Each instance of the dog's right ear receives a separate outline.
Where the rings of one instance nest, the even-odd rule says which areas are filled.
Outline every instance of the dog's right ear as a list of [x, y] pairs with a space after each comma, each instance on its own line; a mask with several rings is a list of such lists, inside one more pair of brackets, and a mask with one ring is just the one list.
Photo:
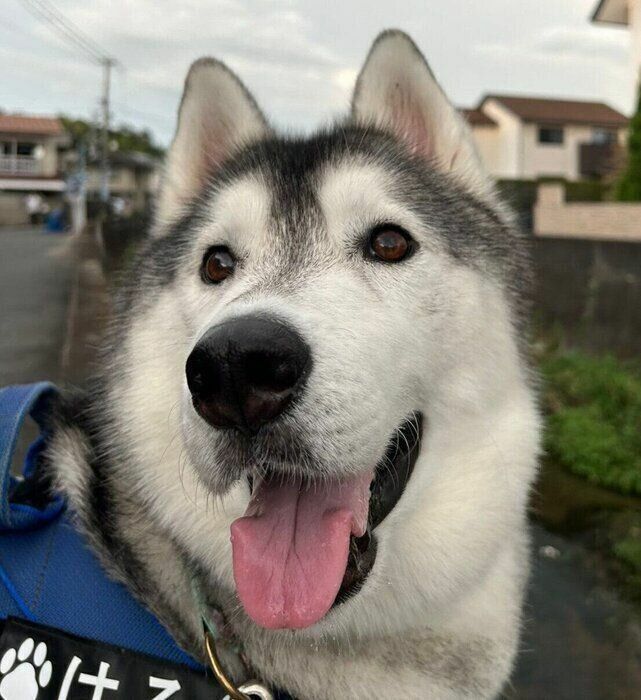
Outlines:
[[221, 165], [236, 149], [267, 134], [269, 128], [263, 115], [252, 96], [234, 73], [219, 61], [209, 58], [202, 58], [193, 63], [188, 73], [180, 106], [176, 133], [166, 158], [164, 175], [156, 210], [155, 231], [161, 231], [170, 223], [179, 219], [185, 212], [187, 205], [199, 196], [207, 182]]

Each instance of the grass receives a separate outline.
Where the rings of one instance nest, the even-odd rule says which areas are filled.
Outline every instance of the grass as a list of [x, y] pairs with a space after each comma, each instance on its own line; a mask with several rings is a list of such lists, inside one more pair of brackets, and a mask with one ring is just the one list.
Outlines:
[[607, 526], [602, 530], [601, 539], [605, 538], [604, 545], [604, 551], [609, 550], [612, 556], [610, 563], [613, 570], [628, 596], [637, 603], [641, 603], [641, 511], [637, 510], [626, 509], [616, 513], [602, 514], [601, 522]]
[[641, 606], [641, 479], [641, 365], [622, 361], [610, 356], [595, 357], [578, 351], [567, 352], [559, 349], [560, 342], [549, 332], [543, 336], [537, 350], [543, 377], [543, 402], [546, 415], [545, 447], [547, 452], [535, 511], [545, 524], [561, 531], [590, 532], [590, 541], [619, 588], [635, 606]]
[[625, 363], [610, 356], [594, 357], [578, 352], [546, 354], [541, 363], [544, 380], [544, 404], [547, 415], [545, 445], [548, 456], [573, 473], [583, 477], [595, 484], [627, 494], [641, 494], [641, 371], [638, 366]]

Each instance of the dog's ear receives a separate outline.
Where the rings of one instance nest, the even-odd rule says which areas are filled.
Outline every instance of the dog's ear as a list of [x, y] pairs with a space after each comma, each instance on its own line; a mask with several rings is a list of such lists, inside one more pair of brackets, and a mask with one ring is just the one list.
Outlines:
[[491, 187], [479, 159], [470, 129], [464, 119], [448, 100], [420, 51], [408, 35], [398, 30], [387, 30], [380, 34], [373, 44], [357, 80], [352, 102], [352, 116], [356, 123], [364, 127], [372, 126], [392, 132], [403, 141], [412, 153], [421, 156], [443, 171], [451, 174], [476, 191]]
[[202, 58], [193, 63], [188, 73], [179, 110], [177, 129], [166, 159], [165, 169], [156, 211], [156, 229], [161, 231], [163, 226], [179, 218], [185, 210], [185, 206], [200, 194], [208, 179], [214, 175], [218, 167], [238, 148], [265, 135], [269, 130], [265, 118], [251, 95], [235, 74], [219, 61], [209, 58]]

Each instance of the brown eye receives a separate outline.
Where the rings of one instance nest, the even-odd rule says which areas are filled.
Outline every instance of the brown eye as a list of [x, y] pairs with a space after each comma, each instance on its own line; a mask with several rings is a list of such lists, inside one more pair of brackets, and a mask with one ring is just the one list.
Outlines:
[[412, 238], [402, 229], [385, 225], [374, 229], [370, 237], [369, 244], [371, 254], [383, 261], [392, 263], [399, 262], [407, 257], [412, 251]]
[[203, 266], [203, 275], [206, 281], [216, 284], [221, 282], [233, 274], [235, 268], [236, 262], [234, 257], [227, 247], [220, 246], [210, 249], [205, 256]]

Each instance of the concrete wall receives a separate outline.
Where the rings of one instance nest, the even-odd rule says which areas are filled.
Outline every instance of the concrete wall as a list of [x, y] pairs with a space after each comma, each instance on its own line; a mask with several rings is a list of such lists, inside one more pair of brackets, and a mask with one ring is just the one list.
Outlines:
[[563, 185], [539, 184], [537, 203], [534, 210], [533, 259], [536, 275], [535, 313], [545, 325], [559, 327], [566, 343], [596, 352], [612, 352], [622, 356], [638, 358], [641, 350], [641, 204], [615, 203], [565, 203]]
[[609, 352], [638, 359], [641, 346], [641, 244], [626, 242], [604, 242], [551, 238], [536, 238], [533, 243], [533, 260], [536, 277], [534, 304], [535, 316], [546, 326], [559, 328], [565, 343], [596, 352]]
[[550, 183], [539, 185], [536, 203], [534, 207], [534, 232], [536, 236], [545, 237], [588, 239], [608, 241], [636, 241], [641, 243], [641, 203], [599, 202], [588, 202], [566, 203], [565, 198], [565, 190], [562, 184]]
[[16, 193], [0, 191], [0, 225], [22, 225], [28, 223], [28, 218], [24, 203], [24, 193]]

